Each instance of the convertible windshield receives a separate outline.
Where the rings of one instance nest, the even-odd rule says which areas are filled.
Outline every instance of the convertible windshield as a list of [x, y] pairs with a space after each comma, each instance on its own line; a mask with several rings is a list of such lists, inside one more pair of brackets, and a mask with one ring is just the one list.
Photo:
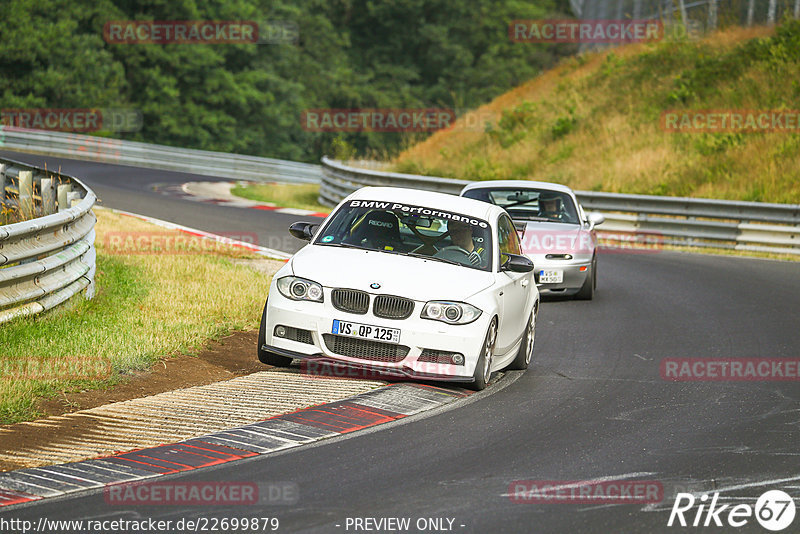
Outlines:
[[570, 194], [552, 190], [528, 188], [500, 188], [496, 189], [476, 188], [462, 193], [465, 197], [492, 203], [504, 208], [514, 220], [522, 220], [543, 221], [579, 224], [578, 214]]
[[319, 245], [352, 247], [436, 260], [486, 271], [491, 269], [491, 236], [489, 223], [474, 217], [435, 208], [382, 201], [353, 200], [339, 208], [317, 235], [313, 243]]

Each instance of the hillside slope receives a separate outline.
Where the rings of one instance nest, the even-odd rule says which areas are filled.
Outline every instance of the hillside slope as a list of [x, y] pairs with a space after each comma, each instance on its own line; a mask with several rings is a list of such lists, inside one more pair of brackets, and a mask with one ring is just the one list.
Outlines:
[[667, 132], [662, 125], [662, 112], [673, 110], [800, 110], [800, 21], [790, 21], [777, 28], [733, 28], [696, 42], [666, 42], [621, 47], [604, 52], [577, 56], [561, 62], [559, 66], [501, 96], [475, 112], [484, 127], [469, 128], [458, 125], [449, 131], [441, 131], [400, 154], [393, 164], [397, 171], [477, 180], [498, 179], [533, 179], [559, 182], [583, 190], [796, 203], [800, 203], [800, 128], [789, 132], [739, 132], [703, 133]]

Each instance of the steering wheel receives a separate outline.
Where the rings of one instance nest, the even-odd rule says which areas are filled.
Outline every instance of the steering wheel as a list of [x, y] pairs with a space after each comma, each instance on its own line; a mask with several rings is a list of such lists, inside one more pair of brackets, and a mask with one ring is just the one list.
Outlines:
[[470, 252], [467, 251], [461, 247], [456, 245], [449, 245], [439, 250], [439, 252], [450, 251], [456, 251], [468, 257], [470, 256]]
[[449, 236], [449, 232], [445, 232], [444, 234], [433, 236], [427, 236], [423, 234], [413, 225], [408, 226], [412, 233], [422, 241], [422, 244], [413, 249], [411, 252], [429, 255], [434, 255], [440, 250], [434, 245], [448, 236]]
[[451, 251], [456, 252], [463, 256], [464, 258], [457, 257], [452, 259], [466, 265], [478, 266], [479, 267], [484, 268], [485, 259], [476, 249], [470, 252], [457, 245], [451, 245], [441, 249], [439, 252]]

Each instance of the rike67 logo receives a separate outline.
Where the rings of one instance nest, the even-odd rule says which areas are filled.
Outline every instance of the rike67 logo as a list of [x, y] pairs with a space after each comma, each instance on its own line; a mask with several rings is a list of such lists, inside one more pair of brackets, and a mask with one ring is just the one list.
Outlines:
[[[715, 492], [709, 500], [709, 494], [703, 494], [697, 499], [692, 493], [677, 493], [668, 521], [667, 526], [696, 527], [707, 527], [711, 526], [722, 527], [726, 523], [731, 527], [741, 527], [751, 522], [754, 517], [761, 526], [770, 531], [782, 531], [792, 524], [796, 513], [795, 504], [791, 496], [781, 490], [770, 490], [761, 495], [757, 500], [754, 507], [749, 504], [742, 503], [732, 506], [728, 504], [718, 505], [719, 493]], [[697, 504], [697, 510], [692, 510]]]

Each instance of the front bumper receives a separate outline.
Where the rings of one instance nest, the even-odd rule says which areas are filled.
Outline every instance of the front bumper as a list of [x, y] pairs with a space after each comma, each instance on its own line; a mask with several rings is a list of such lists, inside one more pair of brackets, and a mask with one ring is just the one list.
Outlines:
[[[450, 325], [442, 322], [419, 318], [424, 303], [416, 302], [411, 316], [403, 320], [394, 320], [377, 317], [370, 312], [364, 315], [345, 312], [335, 309], [331, 303], [330, 288], [324, 288], [324, 303], [295, 301], [282, 296], [276, 287], [272, 289], [268, 301], [264, 350], [288, 357], [310, 360], [322, 359], [346, 364], [374, 372], [378, 371], [391, 376], [454, 381], [472, 381], [474, 372], [491, 316], [485, 312], [475, 321], [466, 325]], [[334, 319], [380, 327], [400, 329], [399, 345], [409, 348], [406, 355], [397, 361], [380, 361], [370, 358], [371, 354], [365, 353], [362, 358], [333, 353], [322, 335], [332, 335], [332, 328]], [[419, 360], [424, 349], [463, 354], [464, 365]], [[310, 332], [310, 340], [307, 335], [304, 342], [275, 335], [275, 330], [278, 325]]]
[[[562, 294], [580, 290], [592, 270], [591, 260], [548, 260], [531, 258], [535, 265], [535, 278], [537, 286], [540, 292], [549, 290], [556, 291]], [[555, 269], [563, 271], [563, 278], [561, 283], [549, 283], [543, 284], [539, 282], [539, 275], [542, 270], [553, 270]]]
[[[380, 379], [395, 378], [408, 378], [424, 380], [432, 380], [454, 382], [474, 382], [473, 376], [457, 376], [441, 374], [419, 372], [404, 368], [389, 368], [372, 365], [365, 363], [332, 359], [321, 353], [312, 356], [264, 344], [261, 349], [286, 357], [305, 360], [309, 363], [300, 366], [302, 370], [312, 376], [340, 378], [339, 377]], [[356, 373], [343, 373], [339, 369], [340, 364], [357, 371]]]

